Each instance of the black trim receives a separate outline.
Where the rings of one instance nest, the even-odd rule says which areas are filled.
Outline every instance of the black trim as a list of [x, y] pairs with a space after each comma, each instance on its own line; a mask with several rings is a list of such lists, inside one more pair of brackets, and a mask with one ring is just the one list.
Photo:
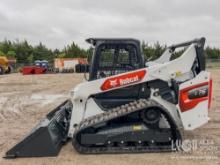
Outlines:
[[178, 48], [188, 46], [194, 43], [194, 44], [201, 45], [203, 47], [205, 42], [205, 38], [203, 37], [189, 41], [183, 42], [184, 43], [174, 44], [168, 47], [170, 49], [174, 51], [177, 47]]
[[196, 50], [196, 51], [198, 62], [199, 67], [197, 68], [199, 68], [197, 72], [199, 72], [205, 70], [206, 66], [205, 57], [204, 50], [205, 38], [202, 38], [200, 42], [200, 44], [198, 44], [195, 46]]
[[81, 144], [84, 145], [103, 144], [105, 145], [107, 141], [115, 142], [119, 143], [122, 141], [126, 140], [126, 142], [134, 142], [138, 143], [138, 141], [152, 141], [152, 139], [158, 143], [167, 142], [168, 142], [170, 137], [171, 137], [171, 133], [170, 129], [163, 129], [159, 131], [157, 130], [147, 129], [149, 130], [134, 131], [122, 132], [115, 132], [111, 133], [111, 132], [112, 131], [108, 130], [110, 133], [106, 134], [102, 134], [100, 133], [94, 134], [86, 133], [81, 135]]

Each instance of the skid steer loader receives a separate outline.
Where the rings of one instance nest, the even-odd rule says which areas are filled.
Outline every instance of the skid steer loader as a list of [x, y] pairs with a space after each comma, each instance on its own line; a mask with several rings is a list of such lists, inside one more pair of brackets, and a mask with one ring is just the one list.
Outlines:
[[[153, 152], [173, 151], [179, 149], [176, 142], [181, 141], [181, 130], [193, 130], [208, 122], [208, 112], [210, 108], [212, 92], [212, 80], [209, 73], [205, 71], [205, 61], [204, 50], [205, 38], [202, 38], [170, 46], [165, 51], [159, 58], [153, 61], [145, 62], [142, 55], [139, 41], [134, 39], [117, 39], [91, 38], [86, 41], [94, 46], [94, 51], [91, 59], [89, 77], [87, 81], [76, 86], [71, 92], [71, 99], [66, 101], [47, 115], [25, 138], [6, 153], [6, 158], [27, 157], [56, 156], [64, 143], [71, 139], [73, 147], [80, 153], [85, 154]], [[176, 48], [185, 48], [181, 56], [171, 61], [172, 55], [176, 52]]]

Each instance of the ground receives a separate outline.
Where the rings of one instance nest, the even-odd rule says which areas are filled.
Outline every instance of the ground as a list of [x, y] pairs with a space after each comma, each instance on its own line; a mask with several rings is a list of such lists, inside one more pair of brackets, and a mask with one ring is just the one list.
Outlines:
[[[69, 91], [77, 84], [83, 81], [83, 74], [58, 74], [36, 75], [29, 75], [25, 76], [18, 74], [11, 74], [9, 75], [1, 75], [0, 78], [0, 156], [3, 157], [6, 151], [9, 149], [26, 135], [48, 112], [57, 106], [69, 97]], [[210, 122], [202, 127], [190, 133], [185, 133], [185, 137], [195, 139], [200, 142], [208, 138], [209, 142], [204, 143], [211, 147], [210, 150], [204, 150], [198, 149], [189, 153], [184, 153], [180, 152], [176, 153], [155, 153], [135, 154], [83, 155], [78, 154], [73, 148], [69, 141], [62, 149], [58, 157], [46, 158], [23, 158], [6, 160], [0, 157], [0, 164], [4, 165], [11, 164], [17, 164], [21, 165], [32, 164], [46, 165], [51, 164], [78, 164], [76, 165], [84, 164], [91, 165], [130, 164], [140, 165], [145, 164], [157, 165], [162, 164], [176, 165], [197, 164], [204, 165], [209, 164], [211, 165], [220, 164], [220, 87], [219, 89], [220, 81], [220, 70], [216, 69], [211, 70], [214, 83], [214, 92], [212, 108], [210, 112]]]

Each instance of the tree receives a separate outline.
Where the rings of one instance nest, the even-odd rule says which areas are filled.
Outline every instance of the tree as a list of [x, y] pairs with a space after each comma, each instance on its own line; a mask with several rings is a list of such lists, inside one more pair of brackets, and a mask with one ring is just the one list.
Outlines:
[[36, 60], [46, 60], [50, 63], [52, 63], [54, 58], [55, 58], [54, 54], [53, 54], [52, 50], [49, 49], [44, 45], [40, 42], [38, 45], [33, 48], [33, 59]]
[[165, 50], [166, 48], [166, 44], [165, 46], [160, 44], [161, 43], [157, 42], [152, 46], [147, 43], [146, 44], [143, 40], [142, 45], [142, 49], [144, 56], [147, 61], [156, 59], [162, 55], [162, 54]]
[[160, 57], [162, 55], [166, 48], [166, 46], [160, 45], [160, 44], [158, 41], [154, 44], [155, 52], [154, 58], [156, 59]]
[[60, 55], [60, 50], [59, 49], [55, 49], [53, 52], [54, 56], [57, 57], [58, 57], [59, 53]]
[[12, 45], [11, 41], [5, 39], [0, 45], [0, 50], [6, 55], [9, 50], [12, 50]]
[[87, 57], [88, 51], [79, 47], [78, 45], [73, 42], [69, 45], [68, 45], [61, 50], [57, 49], [53, 50], [49, 49], [43, 44], [40, 42], [37, 46], [33, 46], [26, 41], [27, 40], [21, 41], [17, 39], [14, 41], [7, 40], [5, 39], [4, 41], [0, 42], [0, 50], [2, 55], [5, 55], [9, 57], [13, 57], [16, 58], [18, 63], [23, 63], [23, 64], [27, 63], [31, 63], [35, 61], [36, 60], [46, 60], [50, 63], [53, 63], [53, 59], [59, 57]]
[[4, 54], [1, 50], [0, 52], [0, 56], [4, 56]]
[[28, 58], [33, 52], [33, 47], [25, 40], [20, 42], [18, 39], [17, 41], [13, 43], [15, 52], [16, 52], [16, 58], [18, 63], [21, 63], [26, 64], [24, 63], [29, 63]]
[[15, 51], [11, 50], [10, 49], [7, 53], [7, 57], [15, 58], [16, 56], [16, 55]]
[[66, 54], [64, 53], [60, 53], [58, 56], [58, 58], [65, 58], [66, 56]]
[[88, 63], [90, 63], [90, 61], [91, 61], [94, 50], [94, 48], [92, 46], [86, 51]]
[[82, 49], [76, 44], [73, 42], [71, 44], [66, 46], [63, 50], [62, 52], [63, 52], [67, 55], [65, 56], [69, 58], [80, 57], [87, 57], [87, 53], [86, 50]]
[[28, 63], [31, 64], [34, 62], [34, 57], [32, 53], [27, 59]]
[[[42, 43], [40, 42], [37, 46], [33, 46], [25, 40], [23, 41], [19, 41], [18, 39], [14, 41], [11, 41], [6, 39], [1, 42], [0, 43], [0, 55], [5, 56], [12, 57], [16, 58], [18, 63], [32, 63], [36, 60], [46, 60], [50, 63], [53, 63], [54, 58], [60, 57], [61, 58], [68, 58], [81, 57], [86, 58], [87, 56], [89, 61], [90, 61], [92, 56], [93, 50], [92, 46], [88, 49], [85, 49], [81, 48], [74, 42], [66, 46], [62, 49], [56, 49], [52, 50], [48, 48]], [[141, 46], [145, 59], [149, 60], [153, 60], [157, 58], [162, 55], [162, 54], [166, 48], [166, 45], [162, 45], [158, 42], [152, 45], [149, 44], [144, 41], [142, 41]], [[206, 58], [216, 59], [220, 59], [220, 48], [207, 46], [205, 49]], [[179, 51], [177, 51], [172, 58], [175, 58], [182, 54], [183, 50]]]
[[208, 58], [215, 59], [219, 59], [220, 57], [220, 49], [218, 48], [213, 47], [213, 48], [208, 46], [205, 50], [206, 56]]

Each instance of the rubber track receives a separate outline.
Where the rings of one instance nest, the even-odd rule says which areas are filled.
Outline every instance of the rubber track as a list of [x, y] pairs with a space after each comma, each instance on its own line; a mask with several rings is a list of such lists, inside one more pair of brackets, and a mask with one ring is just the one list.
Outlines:
[[[81, 121], [79, 125], [77, 126], [74, 134], [73, 137], [72, 143], [74, 147], [79, 153], [86, 154], [94, 154], [115, 153], [131, 153], [152, 152], [166, 152], [175, 151], [173, 150], [172, 150], [170, 145], [156, 146], [127, 146], [119, 147], [121, 146], [107, 147], [86, 147], [82, 145], [78, 142], [76, 136], [77, 138], [78, 133], [85, 129], [96, 125], [103, 122], [110, 121], [110, 120], [124, 116], [134, 112], [137, 112], [146, 108], [153, 107], [159, 107], [163, 109], [165, 109], [162, 105], [153, 100], [145, 99], [140, 99], [133, 102], [114, 108], [113, 109], [101, 114], [96, 115], [85, 119]], [[171, 125], [172, 130], [170, 130], [176, 134], [176, 135], [180, 136], [180, 132], [176, 129], [176, 125]]]

